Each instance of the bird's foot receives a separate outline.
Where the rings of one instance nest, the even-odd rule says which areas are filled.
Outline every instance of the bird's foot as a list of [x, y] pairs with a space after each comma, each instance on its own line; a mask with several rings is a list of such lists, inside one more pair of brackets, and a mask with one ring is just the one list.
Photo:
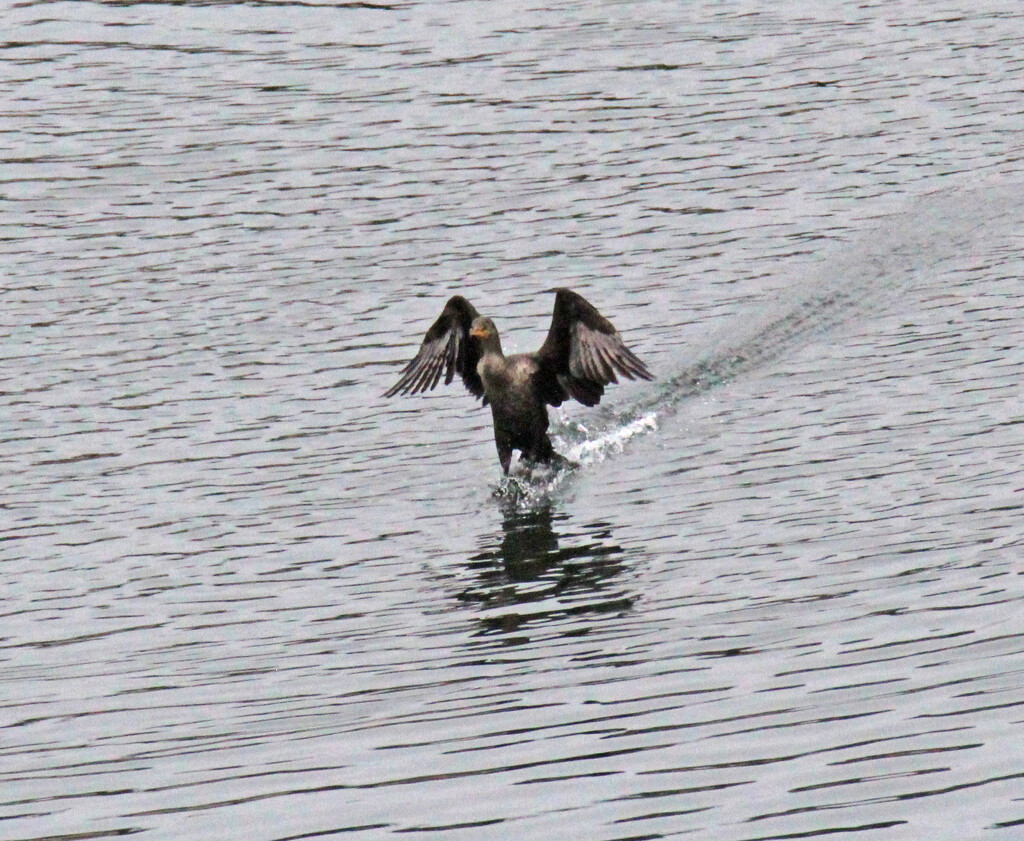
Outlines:
[[580, 468], [581, 464], [566, 457], [556, 452], [557, 453], [553, 453], [549, 464], [557, 470], [575, 470]]
[[542, 460], [532, 460], [524, 457], [519, 460], [517, 467], [524, 472], [525, 476], [532, 479], [537, 472], [542, 477], [547, 474], [578, 469], [580, 464], [556, 452], [552, 452], [549, 458]]

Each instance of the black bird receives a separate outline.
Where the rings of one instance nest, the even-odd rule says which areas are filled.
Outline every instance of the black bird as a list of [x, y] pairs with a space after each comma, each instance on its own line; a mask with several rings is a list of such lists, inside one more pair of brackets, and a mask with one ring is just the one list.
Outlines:
[[615, 327], [579, 294], [561, 287], [556, 292], [552, 321], [546, 341], [536, 353], [504, 355], [493, 320], [481, 316], [463, 296], [453, 296], [427, 332], [417, 355], [406, 365], [398, 382], [383, 395], [413, 394], [435, 388], [443, 374], [446, 385], [459, 373], [468, 391], [491, 406], [498, 455], [503, 471], [508, 474], [513, 450], [519, 450], [525, 460], [546, 464], [561, 457], [554, 453], [547, 431], [549, 423], [546, 406], [559, 406], [570, 397], [589, 407], [598, 404], [608, 383], [617, 382], [616, 372], [628, 379], [654, 379], [645, 366], [623, 343]]

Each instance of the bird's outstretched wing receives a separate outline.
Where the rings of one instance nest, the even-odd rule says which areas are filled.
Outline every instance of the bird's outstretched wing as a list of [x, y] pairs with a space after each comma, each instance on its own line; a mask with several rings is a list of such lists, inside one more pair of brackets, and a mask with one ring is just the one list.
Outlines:
[[542, 399], [557, 407], [564, 399], [572, 398], [588, 406], [597, 405], [607, 384], [617, 382], [616, 373], [628, 379], [654, 379], [646, 367], [624, 344], [614, 326], [580, 295], [566, 288], [557, 289], [551, 326], [547, 338], [536, 356], [541, 368], [540, 387]]
[[479, 315], [474, 307], [463, 297], [457, 295], [450, 298], [441, 314], [427, 332], [416, 356], [406, 365], [398, 382], [384, 394], [385, 398], [399, 394], [413, 394], [435, 388], [443, 373], [445, 385], [451, 383], [456, 373], [460, 375], [467, 389], [476, 397], [484, 397], [484, 387], [476, 369], [479, 358], [478, 344], [470, 339], [469, 332], [472, 322]]

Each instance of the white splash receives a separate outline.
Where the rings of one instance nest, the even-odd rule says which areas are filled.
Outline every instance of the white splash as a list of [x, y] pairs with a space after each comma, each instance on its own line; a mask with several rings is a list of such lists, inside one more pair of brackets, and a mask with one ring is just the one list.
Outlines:
[[567, 458], [582, 465], [587, 465], [601, 462], [610, 454], [622, 452], [627, 443], [636, 436], [658, 430], [658, 417], [656, 412], [649, 412], [626, 423], [599, 433], [593, 433], [585, 425], [572, 421], [565, 422], [558, 438], [565, 442], [561, 451]]
[[492, 493], [518, 508], [530, 508], [550, 501], [551, 495], [559, 490], [577, 469], [603, 462], [609, 455], [621, 452], [632, 438], [658, 429], [658, 417], [656, 412], [650, 412], [627, 421], [625, 416], [620, 416], [612, 426], [601, 431], [593, 431], [577, 421], [568, 421], [556, 416], [553, 433], [556, 452], [563, 456], [569, 464], [524, 466], [522, 462], [515, 461], [510, 475], [503, 477]]

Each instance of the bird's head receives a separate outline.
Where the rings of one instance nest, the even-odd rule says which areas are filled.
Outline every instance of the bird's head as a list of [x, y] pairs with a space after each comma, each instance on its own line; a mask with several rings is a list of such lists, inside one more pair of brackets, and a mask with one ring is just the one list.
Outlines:
[[476, 340], [483, 355], [493, 354], [502, 355], [501, 344], [497, 329], [490, 318], [482, 317], [477, 317], [472, 322], [469, 336]]
[[497, 331], [492, 319], [485, 317], [478, 317], [472, 321], [469, 335], [486, 342], [490, 337], [497, 336]]

